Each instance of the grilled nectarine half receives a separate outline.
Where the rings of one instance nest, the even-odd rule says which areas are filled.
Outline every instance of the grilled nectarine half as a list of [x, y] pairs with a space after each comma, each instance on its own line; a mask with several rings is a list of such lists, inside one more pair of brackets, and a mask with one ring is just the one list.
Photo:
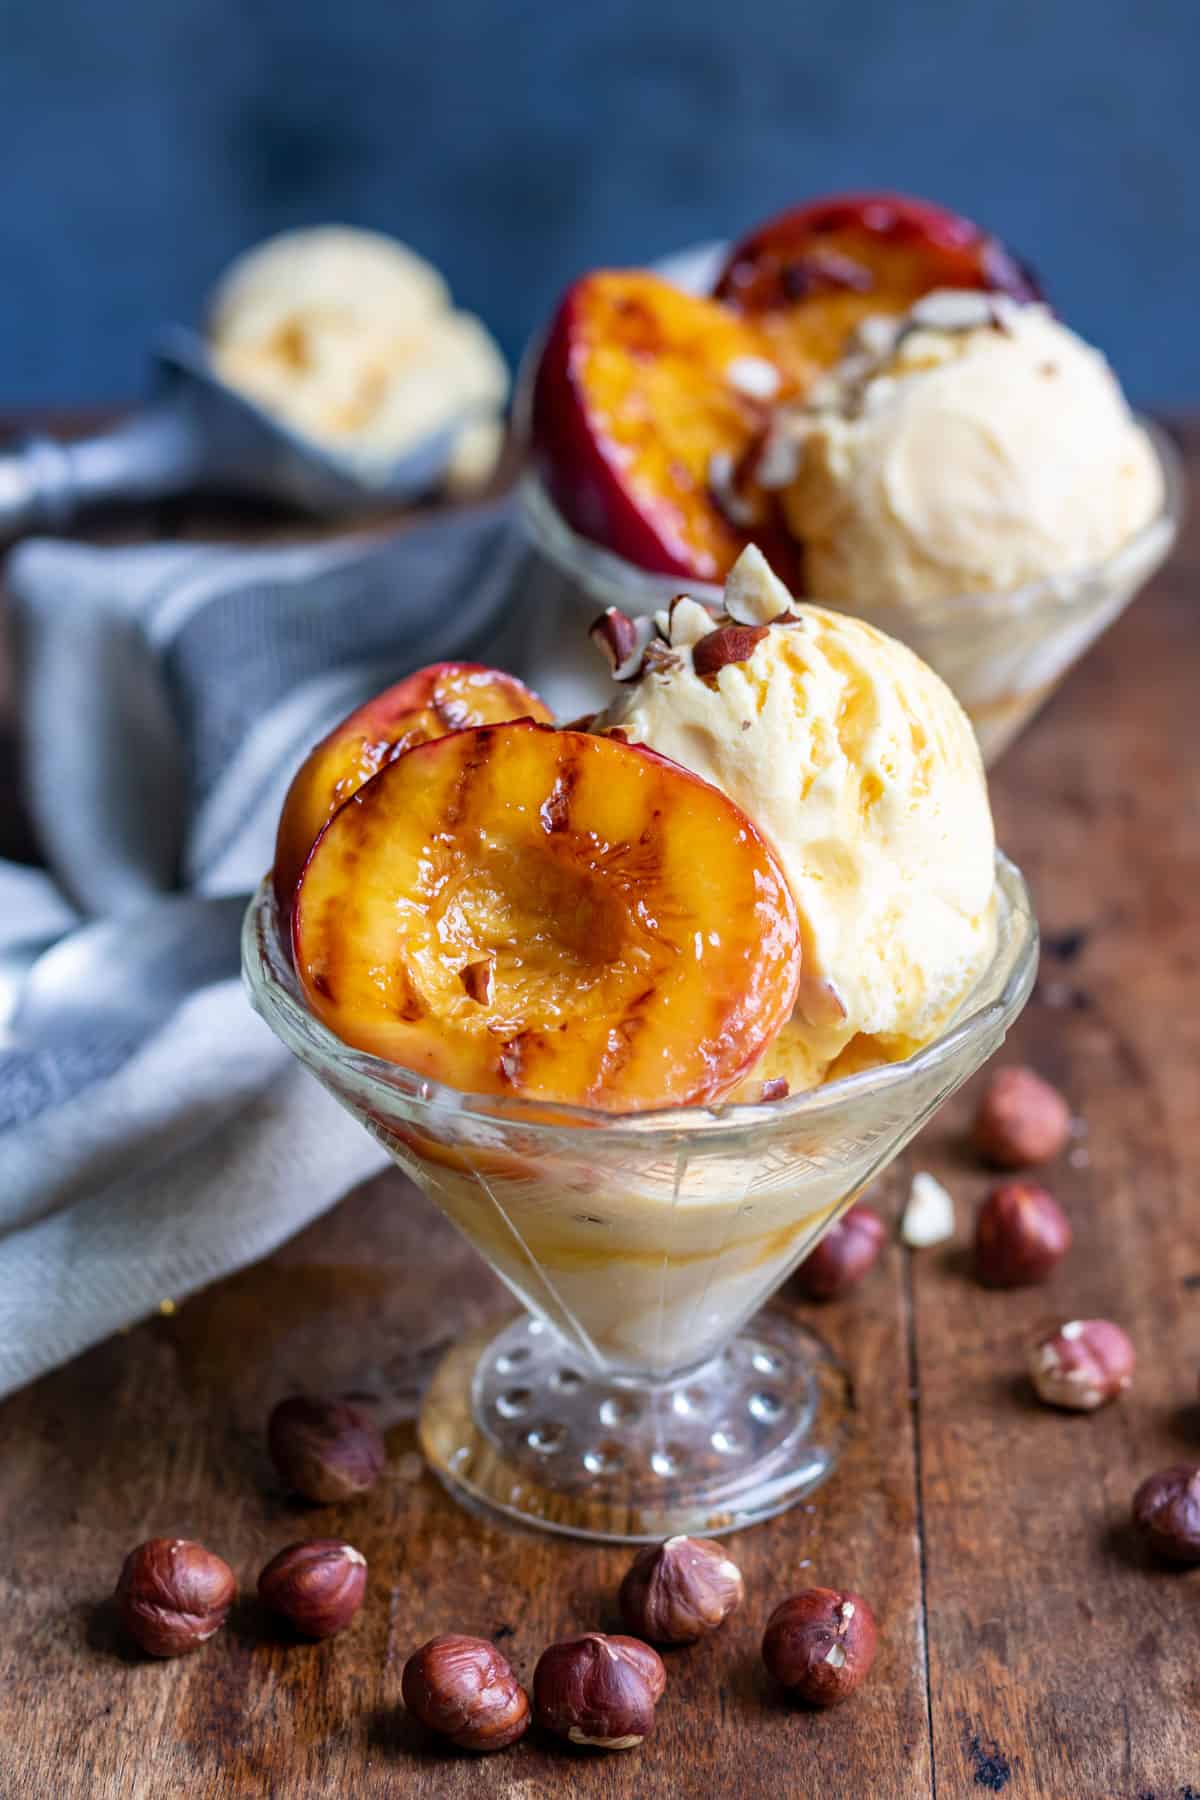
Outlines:
[[314, 1013], [351, 1045], [460, 1090], [623, 1111], [708, 1101], [722, 1096], [751, 1065], [791, 1012], [802, 962], [795, 904], [775, 856], [740, 809], [717, 789], [644, 747], [522, 721], [459, 732], [418, 746], [380, 771], [336, 812], [313, 848], [296, 893], [292, 924], [295, 968]]
[[332, 814], [385, 764], [416, 745], [464, 728], [525, 717], [549, 724], [553, 716], [540, 698], [510, 674], [475, 664], [445, 662], [420, 669], [352, 712], [310, 752], [292, 781], [283, 806], [276, 840], [274, 879], [277, 902], [286, 913], [309, 850]]
[[1036, 280], [997, 239], [966, 219], [928, 202], [884, 192], [831, 196], [781, 213], [749, 233], [732, 250], [714, 288], [715, 295], [761, 327], [771, 344], [773, 354], [801, 389], [837, 360], [853, 328], [869, 314], [900, 314], [923, 295], [938, 288], [992, 290], [1026, 301], [1041, 297]]
[[736, 471], [765, 428], [771, 403], [785, 396], [786, 384], [775, 366], [770, 341], [757, 324], [710, 300], [687, 294], [655, 275], [640, 271], [595, 271], [569, 289], [551, 325], [536, 375], [531, 417], [533, 458], [558, 509], [573, 529], [647, 570], [690, 579], [721, 581], [752, 535], [785, 578], [790, 548], [762, 490], [736, 492]]

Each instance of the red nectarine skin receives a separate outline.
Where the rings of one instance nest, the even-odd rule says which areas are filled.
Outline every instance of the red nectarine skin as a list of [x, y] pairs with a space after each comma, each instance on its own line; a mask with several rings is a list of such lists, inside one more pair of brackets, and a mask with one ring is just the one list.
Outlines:
[[477, 664], [448, 662], [423, 667], [352, 712], [310, 752], [291, 783], [279, 821], [274, 864], [274, 880], [278, 905], [286, 913], [308, 853], [330, 816], [380, 768], [415, 745], [463, 728], [527, 717], [542, 723], [552, 722], [552, 715], [540, 698], [510, 674]]
[[887, 193], [861, 193], [827, 197], [781, 213], [753, 230], [733, 248], [717, 281], [714, 295], [761, 324], [792, 375], [801, 385], [839, 357], [851, 330], [869, 313], [903, 313], [920, 296], [936, 288], [969, 288], [1003, 292], [1022, 302], [1042, 297], [1035, 277], [996, 239], [968, 220], [929, 202]]
[[347, 1043], [466, 1092], [499, 1094], [620, 1111], [708, 1101], [730, 1090], [791, 1012], [801, 968], [795, 904], [775, 856], [743, 813], [717, 789], [644, 747], [521, 721], [460, 732], [417, 747], [379, 772], [335, 814], [314, 846], [296, 893], [293, 920], [294, 963], [313, 1012]]
[[710, 485], [714, 455], [738, 464], [765, 427], [767, 404], [739, 388], [729, 372], [747, 359], [770, 363], [771, 347], [757, 325], [708, 300], [685, 294], [657, 276], [641, 271], [599, 271], [584, 277], [568, 291], [552, 324], [537, 372], [532, 407], [532, 450], [543, 480], [562, 515], [574, 529], [645, 569], [687, 579], [721, 580], [752, 535], [785, 579], [789, 573], [790, 546], [769, 512], [774, 502], [758, 493], [761, 521], [748, 530], [730, 523], [714, 500]]

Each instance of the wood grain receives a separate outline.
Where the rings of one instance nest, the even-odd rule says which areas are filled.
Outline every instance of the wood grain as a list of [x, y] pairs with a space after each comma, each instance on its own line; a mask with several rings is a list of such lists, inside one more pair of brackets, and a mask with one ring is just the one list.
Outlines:
[[[1200, 1791], [1200, 1576], [1146, 1567], [1123, 1526], [1135, 1482], [1159, 1463], [1200, 1455], [1200, 1213], [1196, 1205], [1200, 1047], [1200, 619], [1192, 596], [1200, 558], [1195, 530], [1170, 570], [1102, 642], [1004, 762], [993, 784], [1001, 838], [1032, 878], [1048, 943], [1039, 990], [1006, 1055], [1027, 1057], [1064, 1086], [1088, 1128], [1052, 1179], [1074, 1220], [1076, 1247], [1046, 1289], [992, 1295], [971, 1281], [962, 1247], [987, 1180], [961, 1149], [967, 1098], [941, 1114], [885, 1184], [879, 1202], [894, 1210], [913, 1167], [933, 1168], [958, 1199], [960, 1245], [911, 1256], [892, 1243], [857, 1296], [808, 1313], [854, 1371], [859, 1429], [839, 1472], [808, 1504], [730, 1541], [747, 1574], [749, 1604], [715, 1641], [673, 1654], [655, 1736], [628, 1757], [563, 1752], [536, 1735], [490, 1761], [438, 1749], [401, 1712], [398, 1677], [407, 1651], [440, 1628], [494, 1635], [524, 1677], [551, 1638], [608, 1623], [626, 1554], [496, 1526], [461, 1509], [421, 1467], [410, 1421], [439, 1348], [505, 1304], [490, 1274], [398, 1174], [370, 1183], [274, 1256], [88, 1354], [0, 1406], [0, 1570], [5, 1606], [0, 1651], [0, 1795], [5, 1800], [165, 1800], [169, 1797], [480, 1796], [820, 1796], [822, 1800], [967, 1800], [989, 1792], [1061, 1800], [1177, 1800]], [[198, 1536], [234, 1564], [245, 1593], [224, 1633], [194, 1657], [163, 1665], [133, 1659], [119, 1642], [106, 1601], [126, 1549], [152, 1532]], [[857, 1586], [876, 1606], [884, 1636], [874, 1676], [849, 1705], [827, 1715], [800, 1712], [772, 1693], [756, 1659], [762, 1621], [779, 1596], [810, 1581]], [[276, 1491], [262, 1445], [270, 1403], [300, 1385], [368, 1396], [388, 1427], [389, 1471], [377, 1491], [346, 1508], [301, 1509]], [[310, 1647], [279, 1638], [252, 1600], [256, 1571], [283, 1542], [328, 1532], [350, 1537], [371, 1564], [367, 1606], [345, 1638]], [[1141, 1356], [1133, 1393], [1093, 1419], [1039, 1409], [1021, 1377], [1025, 1340], [1046, 1318], [1105, 1313], [1129, 1327]]]

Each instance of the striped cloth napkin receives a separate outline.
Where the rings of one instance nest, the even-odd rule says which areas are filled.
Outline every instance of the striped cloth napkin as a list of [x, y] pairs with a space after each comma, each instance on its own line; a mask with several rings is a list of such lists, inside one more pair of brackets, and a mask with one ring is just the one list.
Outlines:
[[[34, 1031], [0, 1030], [0, 1394], [10, 1391], [124, 1325], [271, 1250], [381, 1164], [379, 1148], [286, 1053], [252, 1012], [237, 979], [236, 936], [241, 903], [271, 862], [275, 822], [290, 777], [309, 746], [353, 706], [418, 665], [453, 656], [496, 662], [527, 678], [567, 715], [596, 697], [567, 643], [583, 637], [577, 622], [562, 624], [553, 583], [538, 579], [510, 509], [504, 504], [427, 523], [394, 538], [263, 551], [200, 545], [105, 550], [40, 540], [15, 551], [8, 568], [20, 649], [25, 785], [49, 872], [0, 862], [0, 991], [19, 998], [38, 947], [51, 942], [64, 994]], [[132, 993], [150, 943], [178, 969], [197, 970], [195, 990], [163, 1018], [139, 1018], [102, 998]], [[80, 934], [99, 919], [109, 921], [102, 969]]]

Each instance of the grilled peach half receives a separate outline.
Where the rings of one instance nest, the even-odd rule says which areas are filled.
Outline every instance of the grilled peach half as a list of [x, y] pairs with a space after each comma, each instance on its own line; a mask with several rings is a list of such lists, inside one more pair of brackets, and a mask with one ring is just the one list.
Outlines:
[[757, 323], [642, 271], [595, 271], [569, 289], [552, 323], [535, 378], [531, 418], [533, 459], [561, 515], [575, 530], [647, 570], [694, 580], [720, 581], [752, 536], [784, 574], [791, 549], [760, 490], [733, 495], [738, 517], [731, 517], [714, 482], [714, 469], [723, 469], [728, 483], [764, 430], [770, 403], [785, 394], [768, 339]]
[[310, 752], [292, 781], [283, 806], [276, 840], [274, 880], [278, 905], [286, 912], [310, 849], [331, 815], [383, 766], [412, 747], [459, 729], [526, 717], [548, 724], [553, 716], [538, 696], [510, 674], [477, 664], [446, 662], [420, 669], [352, 712]]
[[748, 234], [732, 250], [714, 288], [716, 296], [759, 325], [771, 342], [772, 352], [801, 388], [839, 357], [852, 330], [867, 314], [900, 313], [935, 288], [968, 288], [1003, 292], [1021, 301], [1041, 298], [1036, 278], [995, 238], [970, 221], [930, 202], [887, 193], [862, 193], [827, 197], [777, 215]]
[[313, 1012], [346, 1043], [463, 1091], [625, 1111], [714, 1100], [731, 1088], [790, 1014], [802, 960], [795, 905], [776, 857], [741, 810], [717, 789], [645, 747], [524, 721], [463, 731], [420, 745], [385, 767], [336, 812], [314, 847], [297, 890], [293, 915], [294, 964]]

